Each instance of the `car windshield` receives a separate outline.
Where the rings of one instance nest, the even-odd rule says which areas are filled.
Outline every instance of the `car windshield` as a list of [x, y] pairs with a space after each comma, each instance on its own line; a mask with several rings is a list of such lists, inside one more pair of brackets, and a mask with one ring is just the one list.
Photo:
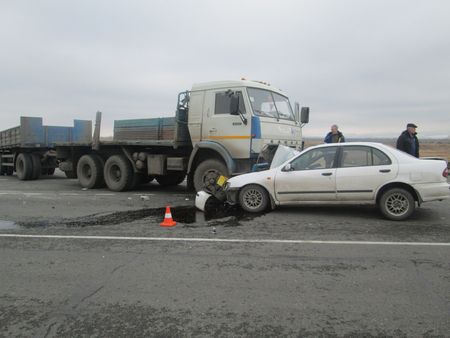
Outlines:
[[248, 93], [254, 115], [274, 118], [281, 119], [294, 120], [294, 118], [291, 106], [287, 97], [281, 95], [267, 90], [252, 88], [248, 88]]

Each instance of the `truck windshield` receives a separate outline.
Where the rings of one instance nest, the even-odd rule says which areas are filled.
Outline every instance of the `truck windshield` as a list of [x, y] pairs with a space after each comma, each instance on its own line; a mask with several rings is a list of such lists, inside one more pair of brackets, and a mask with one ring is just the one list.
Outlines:
[[253, 111], [256, 116], [260, 116], [269, 117], [280, 119], [294, 120], [292, 109], [289, 102], [288, 98], [279, 94], [267, 90], [252, 88], [247, 88], [249, 97]]

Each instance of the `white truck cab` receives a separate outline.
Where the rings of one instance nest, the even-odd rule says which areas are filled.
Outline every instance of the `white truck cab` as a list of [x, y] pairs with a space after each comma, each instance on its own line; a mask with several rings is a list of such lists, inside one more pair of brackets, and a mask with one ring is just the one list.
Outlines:
[[240, 80], [238, 81], [222, 81], [194, 84], [190, 92], [189, 100], [188, 126], [195, 157], [196, 149], [212, 147], [225, 150], [232, 159], [232, 163], [226, 160], [228, 169], [228, 175], [234, 175], [249, 172], [264, 147], [271, 147], [275, 148], [280, 144], [299, 149], [302, 145], [302, 125], [308, 122], [309, 116], [309, 108], [302, 108], [302, 117], [300, 118], [297, 104], [295, 113], [292, 108], [288, 97], [280, 90], [266, 83], [256, 81]]

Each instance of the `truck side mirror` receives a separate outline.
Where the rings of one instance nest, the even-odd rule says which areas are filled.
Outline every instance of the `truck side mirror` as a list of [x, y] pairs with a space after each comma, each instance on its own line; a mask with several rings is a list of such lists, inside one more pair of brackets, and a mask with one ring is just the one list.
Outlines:
[[239, 95], [235, 93], [234, 93], [230, 95], [230, 114], [233, 115], [239, 115]]
[[301, 113], [300, 122], [303, 124], [305, 124], [309, 122], [309, 107], [302, 107], [301, 109]]
[[296, 122], [300, 122], [300, 104], [297, 102], [295, 102], [294, 107], [294, 112], [295, 120]]

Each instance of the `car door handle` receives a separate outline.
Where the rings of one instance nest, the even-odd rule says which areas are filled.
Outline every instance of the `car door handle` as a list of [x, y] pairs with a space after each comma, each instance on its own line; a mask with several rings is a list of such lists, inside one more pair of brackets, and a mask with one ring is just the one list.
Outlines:
[[328, 173], [323, 173], [320, 175], [325, 176], [330, 176], [333, 174], [330, 172], [326, 172]]
[[217, 129], [215, 128], [211, 128], [209, 131], [210, 133], [215, 132], [217, 132]]
[[379, 172], [384, 173], [388, 173], [392, 170], [388, 169], [380, 169]]

